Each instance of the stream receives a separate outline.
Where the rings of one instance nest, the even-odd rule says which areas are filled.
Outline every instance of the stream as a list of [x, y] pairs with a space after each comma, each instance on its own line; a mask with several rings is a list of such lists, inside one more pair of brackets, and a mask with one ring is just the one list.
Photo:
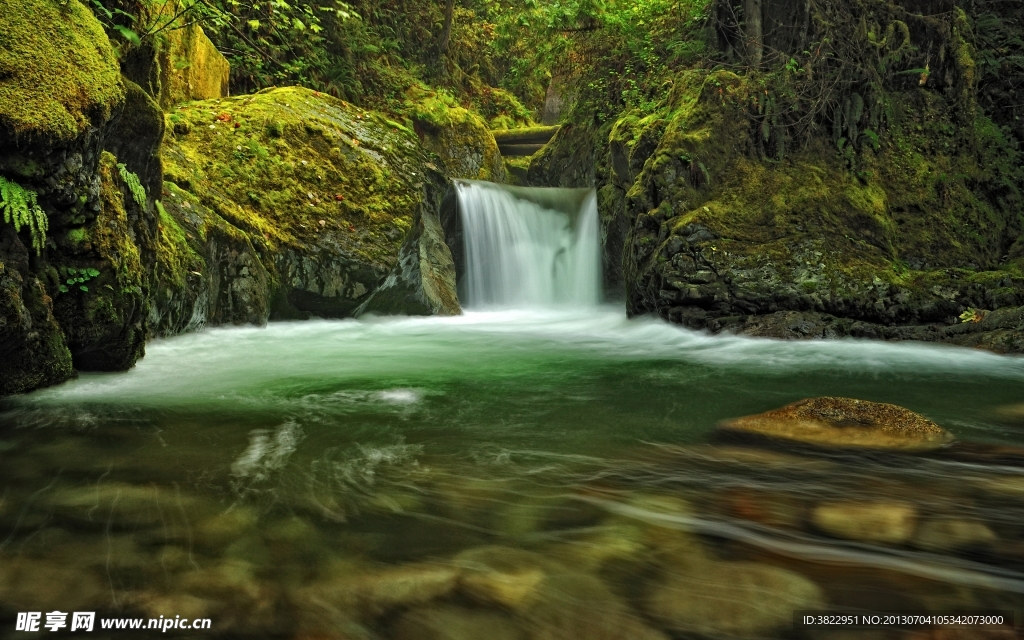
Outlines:
[[[926, 630], [801, 628], [793, 611], [956, 613], [1024, 611], [1024, 425], [1006, 409], [1024, 401], [1024, 359], [950, 347], [850, 340], [794, 342], [706, 335], [649, 318], [627, 319], [621, 307], [599, 303], [596, 207], [586, 193], [517, 205], [491, 185], [467, 184], [459, 195], [465, 211], [511, 209], [482, 225], [467, 224], [466, 314], [456, 317], [395, 317], [272, 323], [266, 327], [218, 328], [151, 342], [138, 366], [126, 373], [84, 374], [72, 382], [0, 402], [0, 637], [28, 637], [14, 631], [18, 612], [95, 611], [98, 617], [210, 618], [210, 631], [109, 631], [110, 637], [470, 638], [1014, 638], [1008, 624], [938, 635]], [[717, 421], [760, 412], [813, 396], [840, 396], [899, 404], [952, 431], [960, 444], [931, 454], [859, 454], [724, 442], [714, 431]], [[561, 217], [518, 231], [504, 221], [526, 206]], [[487, 242], [524, 249], [497, 260]], [[501, 284], [519, 268], [527, 285]]]

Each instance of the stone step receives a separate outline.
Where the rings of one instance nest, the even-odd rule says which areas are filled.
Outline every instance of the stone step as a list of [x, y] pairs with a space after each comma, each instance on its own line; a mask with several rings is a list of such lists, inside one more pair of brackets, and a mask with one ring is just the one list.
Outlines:
[[503, 157], [516, 157], [531, 156], [542, 148], [545, 144], [541, 143], [535, 143], [533, 144], [499, 144], [499, 151]]

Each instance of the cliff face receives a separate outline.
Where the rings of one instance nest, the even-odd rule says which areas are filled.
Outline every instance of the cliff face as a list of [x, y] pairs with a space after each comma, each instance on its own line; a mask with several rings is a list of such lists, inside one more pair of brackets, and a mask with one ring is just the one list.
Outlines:
[[[61, 381], [73, 375], [72, 362], [76, 368], [108, 370], [130, 367], [143, 351], [145, 305], [153, 259], [154, 222], [151, 202], [140, 183], [134, 196], [125, 181], [141, 168], [134, 159], [131, 167], [102, 152], [114, 131], [134, 118], [123, 114], [127, 89], [104, 31], [89, 11], [76, 0], [63, 4], [3, 0], [0, 11], [5, 17], [0, 27], [0, 177], [5, 181], [5, 224], [28, 213], [36, 222], [3, 226], [0, 253], [3, 319], [0, 323], [0, 394], [13, 392]], [[140, 157], [152, 155], [158, 133], [134, 141]]]
[[854, 106], [837, 110], [839, 136], [815, 135], [800, 141], [785, 140], [773, 117], [763, 75], [697, 70], [680, 72], [664, 98], [654, 109], [628, 111], [604, 126], [568, 123], [529, 167], [531, 184], [598, 187], [608, 287], [625, 295], [629, 314], [653, 313], [689, 327], [775, 337], [806, 338], [853, 336], [944, 341], [1008, 352], [1024, 352], [1024, 268], [1021, 157], [1009, 130], [996, 125], [974, 101], [971, 49], [963, 46], [947, 57], [942, 83], [904, 81], [887, 89], [884, 108], [873, 114], [859, 95], [846, 101]]

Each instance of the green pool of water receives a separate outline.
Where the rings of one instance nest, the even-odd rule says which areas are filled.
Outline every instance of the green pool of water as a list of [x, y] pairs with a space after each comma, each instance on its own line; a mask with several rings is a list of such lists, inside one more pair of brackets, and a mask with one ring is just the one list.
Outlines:
[[[80, 606], [113, 615], [210, 617], [214, 634], [278, 637], [440, 637], [422, 629], [480, 623], [526, 637], [592, 637], [587, 611], [619, 616], [605, 623], [620, 637], [725, 632], [705, 609], [679, 610], [671, 593], [707, 574], [721, 577], [702, 591], [723, 596], [749, 624], [735, 633], [749, 637], [800, 637], [791, 624], [758, 614], [738, 576], [761, 575], [776, 592], [796, 594], [773, 605], [780, 610], [802, 606], [936, 610], [1016, 607], [1024, 596], [1024, 474], [1012, 461], [1024, 434], [999, 408], [1024, 402], [1024, 359], [947, 347], [855, 341], [787, 342], [701, 335], [651, 319], [626, 320], [619, 309], [470, 313], [458, 318], [395, 318], [272, 324], [265, 328], [218, 329], [152, 342], [137, 367], [126, 373], [93, 375], [0, 403], [0, 625], [0, 636], [13, 631], [18, 611]], [[710, 445], [715, 422], [822, 394], [896, 403], [928, 416], [964, 441], [1004, 447], [992, 459], [860, 458]], [[519, 608], [460, 574], [451, 584], [432, 584], [423, 567], [468, 569], [464, 557], [494, 547], [544, 579], [519, 586], [548, 603], [552, 593], [568, 597], [563, 620], [527, 598]], [[886, 540], [846, 534], [827, 522], [828, 509], [869, 504], [868, 515], [907, 530]], [[380, 576], [413, 571], [411, 596]], [[534, 555], [516, 561], [509, 548]], [[367, 575], [388, 583], [370, 588]]]

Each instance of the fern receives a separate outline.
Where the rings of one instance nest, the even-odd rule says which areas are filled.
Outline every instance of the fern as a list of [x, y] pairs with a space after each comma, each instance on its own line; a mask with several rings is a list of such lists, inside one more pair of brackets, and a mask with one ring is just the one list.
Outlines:
[[45, 235], [48, 228], [48, 218], [37, 202], [37, 193], [23, 187], [0, 176], [0, 208], [3, 212], [4, 222], [12, 224], [18, 232], [24, 225], [30, 229], [33, 247], [38, 255], [42, 253], [45, 240]]
[[127, 169], [126, 164], [118, 163], [117, 167], [123, 180], [128, 187], [132, 195], [135, 202], [140, 206], [144, 207], [146, 203], [147, 195], [145, 190], [136, 174]]

